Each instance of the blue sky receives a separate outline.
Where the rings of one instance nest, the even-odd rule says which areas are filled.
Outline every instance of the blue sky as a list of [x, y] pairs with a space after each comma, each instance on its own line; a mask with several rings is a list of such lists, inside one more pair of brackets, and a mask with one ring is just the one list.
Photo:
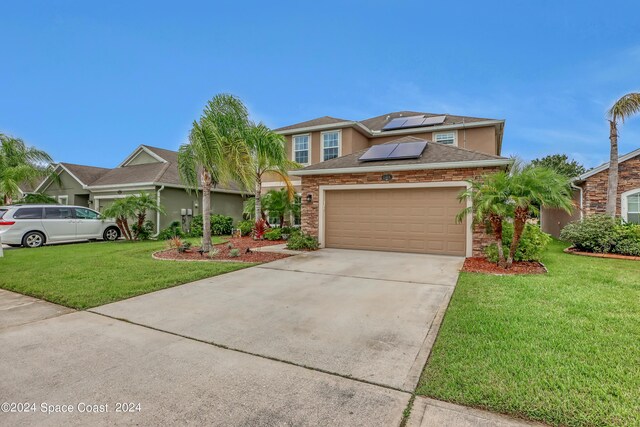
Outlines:
[[[229, 92], [242, 97], [255, 119], [277, 127], [325, 115], [358, 120], [396, 110], [411, 110], [506, 119], [504, 154], [517, 154], [525, 160], [562, 151], [592, 167], [608, 158], [608, 125], [604, 116], [609, 105], [624, 93], [640, 90], [640, 4], [633, 1], [491, 1], [459, 3], [426, 1], [219, 2], [109, 1], [22, 1], [1, 3], [0, 132], [11, 134], [49, 152], [57, 161], [113, 167], [140, 143], [175, 149], [185, 140], [193, 120], [198, 118], [206, 101], [218, 92]], [[640, 117], [628, 121], [621, 129], [621, 154], [640, 147]]]

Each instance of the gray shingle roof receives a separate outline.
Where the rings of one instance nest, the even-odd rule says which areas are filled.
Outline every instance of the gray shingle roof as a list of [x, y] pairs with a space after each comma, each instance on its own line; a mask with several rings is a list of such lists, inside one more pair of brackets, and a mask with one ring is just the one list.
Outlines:
[[111, 169], [105, 168], [82, 165], [61, 162], [60, 165], [64, 166], [68, 170], [81, 181], [84, 185], [90, 185], [110, 170]]
[[[363, 162], [358, 160], [369, 148], [362, 150], [358, 152], [311, 165], [301, 170], [304, 171], [318, 171], [334, 169], [365, 167], [376, 166], [386, 166], [401, 165], [457, 162], [468, 162], [488, 160], [508, 160], [507, 158], [496, 156], [438, 143], [428, 142], [427, 146], [420, 157], [412, 159], [404, 159], [377, 161], [371, 161]], [[385, 144], [424, 141], [421, 139], [409, 136], [390, 141]]]
[[[471, 123], [493, 119], [464, 116], [452, 115], [442, 113], [438, 114], [412, 111], [398, 111], [381, 115], [358, 121], [358, 122], [374, 132], [380, 131], [390, 120], [400, 117], [421, 116], [431, 117], [436, 116], [446, 116], [443, 125], [449, 125], [463, 123]], [[305, 128], [313, 126], [329, 125], [337, 123], [351, 121], [344, 119], [336, 118], [328, 116], [318, 118], [314, 119], [275, 129], [275, 131], [284, 131]]]

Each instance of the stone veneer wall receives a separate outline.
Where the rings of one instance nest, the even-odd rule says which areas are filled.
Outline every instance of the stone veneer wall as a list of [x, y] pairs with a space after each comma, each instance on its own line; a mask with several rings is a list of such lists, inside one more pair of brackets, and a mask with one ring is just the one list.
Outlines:
[[[302, 228], [304, 232], [318, 237], [319, 219], [319, 186], [324, 185], [357, 184], [386, 184], [435, 182], [454, 181], [465, 181], [477, 178], [498, 171], [500, 167], [492, 167], [488, 168], [476, 168], [454, 169], [426, 170], [388, 172], [353, 173], [343, 174], [324, 175], [302, 176], [302, 208], [301, 212], [302, 220]], [[484, 231], [484, 225], [475, 225], [473, 235], [473, 256], [482, 256], [484, 247], [491, 243], [492, 239]], [[393, 177], [391, 181], [381, 181], [384, 173], [389, 173]], [[313, 200], [310, 204], [306, 200], [307, 194], [312, 194]]]
[[[608, 178], [608, 168], [588, 178], [582, 185], [584, 194], [583, 207], [584, 214], [606, 213]], [[619, 177], [617, 197], [617, 214], [621, 215], [621, 194], [634, 189], [640, 188], [640, 155], [619, 164]]]

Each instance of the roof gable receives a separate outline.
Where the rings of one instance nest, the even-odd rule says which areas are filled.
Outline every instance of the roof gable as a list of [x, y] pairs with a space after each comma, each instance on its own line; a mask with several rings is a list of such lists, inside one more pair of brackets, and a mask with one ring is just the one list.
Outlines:
[[[606, 162], [597, 167], [594, 168], [586, 172], [575, 179], [577, 181], [583, 181], [592, 176], [609, 168], [609, 162]], [[626, 161], [634, 158], [640, 155], [640, 148], [633, 151], [622, 156], [618, 158], [618, 163], [622, 163]]]
[[[153, 150], [149, 147], [144, 145], [140, 145], [121, 163], [116, 167], [119, 168], [124, 167], [130, 165], [134, 165], [154, 163], [165, 163], [169, 161], [156, 152], [157, 149]], [[161, 151], [167, 151], [166, 149]]]

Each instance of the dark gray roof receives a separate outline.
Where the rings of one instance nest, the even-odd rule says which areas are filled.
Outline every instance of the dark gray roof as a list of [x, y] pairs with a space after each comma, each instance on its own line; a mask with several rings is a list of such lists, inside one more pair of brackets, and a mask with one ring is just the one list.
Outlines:
[[[361, 124], [372, 131], [380, 131], [390, 121], [395, 118], [401, 117], [420, 116], [430, 117], [439, 116], [446, 116], [444, 123], [441, 125], [449, 125], [463, 123], [470, 123], [489, 120], [493, 119], [464, 116], [453, 115], [442, 113], [438, 114], [412, 111], [397, 111], [358, 121]], [[351, 120], [348, 120], [327, 116], [314, 119], [275, 129], [275, 131], [286, 131], [314, 126], [329, 125], [342, 122], [347, 122]]]
[[76, 177], [80, 180], [82, 184], [90, 185], [110, 170], [111, 169], [82, 165], [61, 162], [60, 165], [64, 166], [68, 170]]
[[[358, 160], [360, 156], [366, 152], [369, 148], [362, 150], [358, 152], [311, 165], [301, 170], [315, 170], [319, 171], [332, 169], [398, 165], [439, 163], [458, 162], [467, 162], [489, 160], [508, 160], [507, 158], [496, 156], [438, 143], [428, 142], [427, 146], [420, 157], [411, 159], [404, 159], [362, 162]], [[409, 136], [387, 142], [386, 144], [403, 143], [407, 142], [424, 141], [421, 139]]]
[[326, 116], [314, 119], [275, 129], [275, 131], [283, 131], [292, 129], [303, 128], [314, 126], [325, 125], [344, 122], [348, 120]]

